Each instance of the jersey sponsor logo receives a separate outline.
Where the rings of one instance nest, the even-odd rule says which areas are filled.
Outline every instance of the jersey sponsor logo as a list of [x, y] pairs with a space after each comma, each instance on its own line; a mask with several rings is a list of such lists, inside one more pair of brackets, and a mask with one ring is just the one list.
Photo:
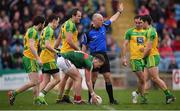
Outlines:
[[140, 44], [144, 44], [144, 40], [143, 37], [137, 37], [137, 43]]

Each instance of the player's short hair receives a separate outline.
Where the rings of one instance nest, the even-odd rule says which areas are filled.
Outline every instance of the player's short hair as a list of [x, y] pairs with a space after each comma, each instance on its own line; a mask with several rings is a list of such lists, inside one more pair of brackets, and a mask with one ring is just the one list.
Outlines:
[[93, 56], [98, 59], [104, 63], [105, 63], [105, 59], [103, 55], [101, 54], [97, 54]]
[[145, 15], [141, 17], [141, 20], [144, 22], [148, 22], [149, 26], [152, 22], [152, 19], [150, 15]]
[[58, 20], [59, 17], [54, 14], [51, 14], [48, 18], [47, 22], [49, 23], [53, 21], [54, 20]]
[[78, 8], [74, 8], [71, 10], [71, 14], [70, 12], [71, 17], [74, 16], [76, 16], [78, 11], [80, 10]]
[[45, 22], [45, 18], [42, 16], [36, 16], [33, 21], [33, 25], [37, 25], [42, 24]]
[[140, 15], [136, 15], [134, 18], [134, 20], [137, 19], [141, 19], [141, 16]]

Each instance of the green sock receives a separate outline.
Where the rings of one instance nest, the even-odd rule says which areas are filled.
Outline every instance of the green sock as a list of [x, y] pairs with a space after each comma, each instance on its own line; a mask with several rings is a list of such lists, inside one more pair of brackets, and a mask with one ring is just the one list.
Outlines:
[[164, 94], [167, 96], [172, 96], [172, 95], [168, 89], [166, 89], [165, 91], [164, 89]]
[[14, 97], [15, 95], [16, 97], [19, 93], [15, 90], [13, 92]]
[[141, 102], [142, 104], [146, 104], [147, 103], [147, 99], [145, 95], [141, 95]]
[[64, 95], [69, 96], [70, 90], [68, 89], [66, 90], [65, 91]]

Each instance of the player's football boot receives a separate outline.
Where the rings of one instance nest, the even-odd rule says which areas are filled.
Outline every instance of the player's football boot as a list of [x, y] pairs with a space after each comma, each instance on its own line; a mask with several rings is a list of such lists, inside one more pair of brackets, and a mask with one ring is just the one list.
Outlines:
[[132, 94], [132, 103], [136, 104], [138, 101], [138, 95], [136, 91], [133, 91]]
[[67, 103], [73, 104], [73, 102], [71, 101], [69, 96], [68, 95], [64, 95], [62, 99], [62, 101], [66, 102]]
[[44, 97], [40, 96], [37, 97], [37, 102], [38, 102], [43, 105], [48, 105]]
[[35, 98], [33, 102], [34, 105], [41, 105], [42, 103], [37, 99], [39, 98]]
[[170, 96], [166, 96], [166, 104], [169, 104], [175, 101], [177, 99], [172, 95]]
[[114, 99], [113, 101], [110, 101], [110, 104], [113, 105], [118, 105], [120, 103], [118, 101]]
[[60, 99], [56, 100], [56, 103], [62, 104], [66, 103], [73, 104], [73, 102], [71, 101], [69, 96], [68, 95], [64, 95], [62, 99]]
[[8, 93], [9, 103], [10, 105], [14, 105], [15, 99], [15, 95], [14, 97], [13, 91], [9, 91]]

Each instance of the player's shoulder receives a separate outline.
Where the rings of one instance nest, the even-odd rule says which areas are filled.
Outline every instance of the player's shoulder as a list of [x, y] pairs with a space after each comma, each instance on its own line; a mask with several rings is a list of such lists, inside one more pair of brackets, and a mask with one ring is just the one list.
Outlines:
[[147, 33], [156, 33], [156, 29], [152, 26], [150, 27], [149, 28], [148, 30], [147, 28]]
[[70, 18], [69, 20], [68, 20], [63, 24], [63, 28], [67, 29], [65, 30], [72, 29], [76, 30], [76, 26], [75, 23], [74, 24]]
[[32, 26], [33, 27], [29, 27], [26, 32], [26, 34], [37, 34], [38, 33], [34, 27]]
[[33, 27], [29, 27], [27, 30], [27, 32], [31, 32], [36, 31], [34, 27], [32, 26]]
[[46, 31], [51, 32], [54, 30], [49, 26], [46, 26], [44, 29], [44, 31], [48, 32]]
[[156, 29], [152, 26], [151, 26], [147, 29], [150, 31], [156, 31]]
[[132, 33], [134, 31], [135, 27], [131, 27], [133, 28], [129, 28], [126, 33]]
[[68, 19], [65, 23], [64, 25], [67, 26], [71, 25], [74, 26], [75, 25], [72, 21], [71, 19]]

